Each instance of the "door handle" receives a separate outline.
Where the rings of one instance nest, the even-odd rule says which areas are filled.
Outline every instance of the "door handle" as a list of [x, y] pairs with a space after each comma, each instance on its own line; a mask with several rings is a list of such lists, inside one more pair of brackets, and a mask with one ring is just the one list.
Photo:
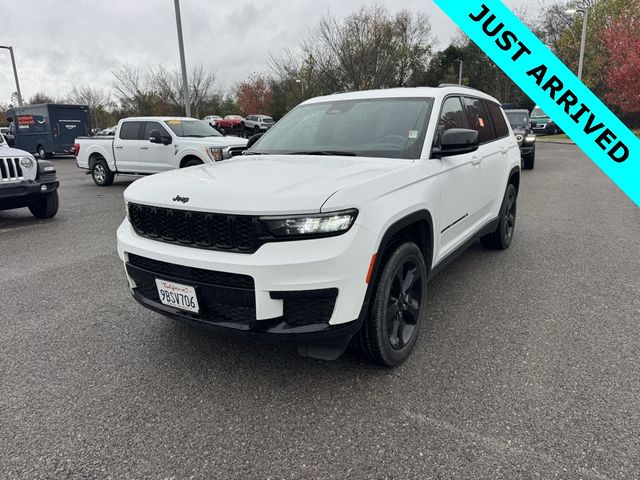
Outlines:
[[471, 161], [471, 164], [474, 166], [476, 166], [480, 164], [481, 162], [481, 158], [479, 157], [473, 157]]
[[140, 149], [145, 150], [149, 149], [149, 147], [147, 146], [141, 146]]
[[501, 149], [501, 153], [504, 155], [506, 155], [508, 151], [508, 149], [504, 147]]
[[124, 147], [120, 145], [116, 145], [116, 146], [113, 147], [117, 149], [121, 149]]

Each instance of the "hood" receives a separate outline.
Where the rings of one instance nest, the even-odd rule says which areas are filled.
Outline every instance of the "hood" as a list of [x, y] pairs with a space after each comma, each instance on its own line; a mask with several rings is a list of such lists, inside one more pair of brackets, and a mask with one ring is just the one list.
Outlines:
[[240, 146], [246, 146], [248, 140], [242, 138], [231, 136], [213, 136], [211, 137], [198, 138], [192, 137], [179, 137], [176, 143], [181, 142], [187, 142], [194, 145], [201, 145], [204, 147], [210, 146], [217, 147]]
[[[135, 181], [124, 193], [125, 199], [132, 202], [187, 210], [256, 215], [263, 214], [283, 214], [319, 212], [322, 206], [331, 195], [342, 189], [370, 181], [409, 167], [414, 163], [410, 160], [380, 159], [375, 158], [283, 155], [273, 155], [265, 156], [251, 155], [230, 160], [161, 173]], [[173, 201], [176, 196], [190, 198], [187, 203]]]
[[0, 144], [0, 156], [7, 157], [11, 156], [12, 157], [34, 157], [31, 154], [23, 150], [16, 149], [8, 146], [6, 142]]

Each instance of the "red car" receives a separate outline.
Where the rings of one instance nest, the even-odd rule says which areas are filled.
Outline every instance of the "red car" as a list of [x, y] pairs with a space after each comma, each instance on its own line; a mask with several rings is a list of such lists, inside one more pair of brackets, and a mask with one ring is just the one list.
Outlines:
[[230, 129], [244, 128], [245, 123], [245, 119], [241, 116], [237, 115], [227, 115], [222, 119], [218, 120], [216, 124], [219, 128]]

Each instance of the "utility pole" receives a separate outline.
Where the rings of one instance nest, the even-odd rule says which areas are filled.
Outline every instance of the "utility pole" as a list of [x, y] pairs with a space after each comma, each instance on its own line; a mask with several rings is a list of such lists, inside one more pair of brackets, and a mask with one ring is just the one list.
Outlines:
[[584, 65], [584, 58], [585, 54], [587, 33], [588, 21], [588, 9], [587, 8], [579, 9], [569, 9], [564, 12], [569, 15], [574, 16], [578, 13], [583, 13], [583, 18], [582, 33], [580, 51], [578, 71], [578, 78], [582, 80], [583, 69]]
[[16, 87], [16, 92], [19, 106], [22, 106], [23, 101], [22, 98], [16, 66], [14, 54], [12, 46], [0, 46], [0, 49], [5, 49], [9, 50], [11, 58], [13, 69], [14, 76]]
[[174, 0], [176, 20], [178, 38], [181, 66], [183, 90], [183, 101], [184, 101], [186, 117], [191, 117], [191, 111], [189, 93], [189, 87], [187, 79], [187, 73], [184, 49], [180, 9], [179, 0]]

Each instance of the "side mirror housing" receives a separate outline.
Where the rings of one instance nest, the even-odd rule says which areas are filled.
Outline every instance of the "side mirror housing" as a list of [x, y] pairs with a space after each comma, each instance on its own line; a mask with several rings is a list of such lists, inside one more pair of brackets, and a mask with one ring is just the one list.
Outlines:
[[469, 129], [461, 129], [454, 128], [445, 131], [442, 135], [439, 148], [433, 150], [434, 157], [439, 158], [464, 154], [476, 151], [479, 147], [479, 135], [478, 131]]
[[251, 148], [264, 134], [265, 133], [259, 133], [250, 137], [247, 143], [247, 149]]
[[158, 130], [152, 130], [149, 137], [149, 141], [152, 143], [159, 144], [168, 145], [172, 143], [172, 138], [168, 135], [164, 135]]

